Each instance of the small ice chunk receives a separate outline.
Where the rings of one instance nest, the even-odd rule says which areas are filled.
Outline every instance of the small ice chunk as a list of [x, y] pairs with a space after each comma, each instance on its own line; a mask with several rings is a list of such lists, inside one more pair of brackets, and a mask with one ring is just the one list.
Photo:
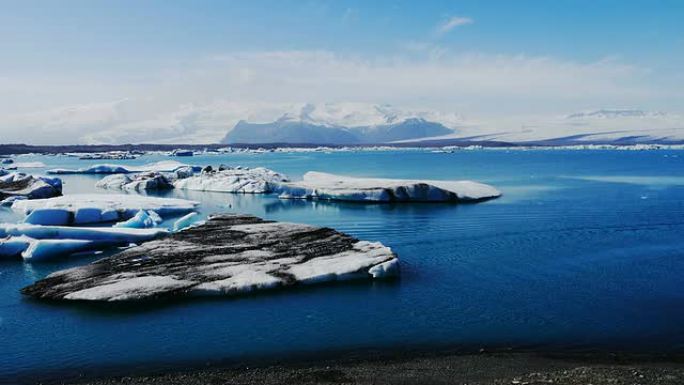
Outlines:
[[89, 250], [93, 246], [93, 241], [72, 239], [45, 239], [41, 240], [33, 240], [22, 254], [23, 259], [34, 262], [37, 261], [44, 261], [56, 257], [65, 256], [77, 252]]
[[198, 213], [194, 212], [186, 215], [182, 217], [175, 221], [173, 227], [173, 231], [179, 231], [187, 228], [194, 224], [199, 220], [200, 216]]
[[150, 276], [126, 278], [118, 280], [114, 280], [106, 284], [85, 289], [68, 294], [63, 298], [71, 300], [114, 301], [127, 301], [152, 297], [156, 294], [162, 294], [190, 287], [196, 285], [196, 282], [185, 280], [178, 280], [168, 276]]
[[0, 201], [0, 206], [4, 206], [7, 207], [11, 206], [14, 202], [20, 200], [24, 200], [29, 199], [25, 196], [11, 196], [9, 197], [4, 199]]
[[369, 269], [368, 272], [374, 278], [380, 278], [393, 277], [399, 274], [399, 266], [398, 259], [393, 259], [388, 261], [374, 266]]
[[131, 218], [126, 221], [115, 224], [114, 227], [121, 228], [150, 228], [155, 227], [162, 222], [162, 218], [157, 214], [153, 211], [140, 210], [135, 216]]

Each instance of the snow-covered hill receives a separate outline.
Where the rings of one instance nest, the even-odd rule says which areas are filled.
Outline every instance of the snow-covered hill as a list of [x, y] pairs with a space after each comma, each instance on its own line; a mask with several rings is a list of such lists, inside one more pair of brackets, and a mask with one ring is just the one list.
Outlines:
[[456, 133], [437, 137], [425, 138], [418, 141], [442, 142], [460, 140], [492, 141], [514, 143], [540, 143], [552, 145], [583, 144], [602, 144], [606, 143], [621, 144], [652, 143], [684, 143], [684, 119], [681, 115], [632, 109], [601, 109], [574, 113], [563, 116], [542, 116], [501, 118], [479, 121], [465, 121]]

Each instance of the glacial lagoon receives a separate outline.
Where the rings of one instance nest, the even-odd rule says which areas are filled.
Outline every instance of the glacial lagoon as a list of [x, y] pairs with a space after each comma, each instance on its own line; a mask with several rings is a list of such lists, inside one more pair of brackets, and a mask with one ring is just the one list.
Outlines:
[[[684, 151], [475, 150], [441, 154], [424, 151], [331, 152], [204, 155], [178, 159], [190, 164], [266, 167], [297, 179], [310, 170], [362, 177], [450, 180], [470, 179], [497, 187], [504, 195], [496, 200], [470, 204], [432, 203], [368, 204], [278, 199], [270, 196], [171, 190], [156, 195], [199, 201], [201, 215], [219, 212], [251, 214], [268, 219], [331, 227], [361, 239], [380, 242], [392, 248], [402, 262], [399, 280], [326, 285], [233, 298], [169, 302], [144, 306], [58, 304], [39, 302], [22, 297], [19, 290], [54, 271], [94, 261], [107, 254], [74, 257], [43, 263], [0, 261], [0, 381], [74, 379], [81, 371], [87, 375], [119, 374], [310, 355], [391, 350], [447, 348], [466, 351], [503, 348], [542, 350], [576, 349], [681, 352], [684, 348], [684, 275]], [[80, 168], [104, 162], [59, 156], [22, 156], [21, 162], [43, 162], [47, 168], [19, 170], [41, 175], [48, 168]], [[94, 187], [101, 175], [62, 175], [65, 194], [112, 192]], [[137, 166], [170, 158], [161, 155], [146, 155], [137, 159], [105, 162]], [[2, 209], [0, 220], [14, 222], [20, 219], [12, 211]]]

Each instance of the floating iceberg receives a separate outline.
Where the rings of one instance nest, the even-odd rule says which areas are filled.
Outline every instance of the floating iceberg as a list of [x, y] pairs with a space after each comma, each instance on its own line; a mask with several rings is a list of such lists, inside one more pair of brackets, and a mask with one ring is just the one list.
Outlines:
[[[114, 227], [121, 228], [150, 228], [155, 227], [162, 222], [162, 218], [155, 212], [150, 210], [140, 210], [136, 215], [126, 221], [115, 224]], [[190, 216], [197, 213], [191, 213]]]
[[111, 164], [100, 164], [85, 168], [75, 169], [51, 169], [46, 172], [50, 174], [121, 174], [130, 173], [153, 172], [173, 172], [181, 168], [188, 167], [188, 165], [175, 161], [159, 161], [159, 162], [138, 166], [121, 165]]
[[493, 187], [488, 185], [471, 181], [412, 180], [369, 178], [358, 178], [342, 176], [318, 172], [307, 172], [300, 182], [280, 183], [275, 191], [279, 193], [281, 198], [292, 199], [310, 199], [371, 202], [403, 202], [410, 201], [433, 202], [462, 201], [479, 201], [498, 197], [502, 194]]
[[167, 235], [168, 231], [164, 229], [142, 229], [120, 228], [48, 226], [20, 224], [0, 224], [0, 257], [15, 257], [21, 255], [24, 259], [39, 260], [44, 260], [77, 252], [84, 251], [99, 250], [109, 247], [137, 244]]
[[257, 194], [266, 193], [270, 193], [279, 183], [288, 182], [288, 178], [284, 175], [263, 167], [253, 168], [247, 168], [238, 167], [234, 168], [220, 168], [218, 172], [213, 170], [203, 171], [201, 174], [178, 180], [174, 182], [174, 186], [179, 189], [236, 193], [252, 193]]
[[60, 226], [49, 226], [25, 224], [12, 224], [4, 223], [0, 225], [0, 238], [25, 236], [34, 239], [77, 239], [108, 243], [122, 244], [139, 243], [150, 240], [159, 236], [168, 234], [168, 230], [159, 228], [149, 229], [116, 228], [108, 227], [82, 227]]
[[147, 172], [133, 175], [123, 174], [115, 174], [106, 176], [96, 184], [96, 187], [107, 189], [118, 189], [132, 191], [139, 191], [167, 189], [173, 188], [171, 181], [164, 174], [157, 172]]
[[93, 246], [94, 242], [85, 240], [69, 239], [48, 239], [44, 240], [32, 240], [27, 248], [20, 254], [24, 260], [35, 262], [48, 260], [56, 257], [69, 255], [80, 252], [93, 250]]
[[36, 177], [32, 175], [16, 172], [8, 172], [4, 171], [0, 176], [0, 201], [12, 197], [25, 197], [28, 199], [36, 199], [56, 197], [62, 194], [62, 181], [58, 178]]
[[47, 166], [42, 162], [16, 162], [7, 167], [9, 168], [7, 169], [15, 170], [19, 168], [43, 168]]
[[200, 217], [199, 213], [194, 212], [186, 215], [180, 218], [174, 222], [173, 229], [175, 231], [179, 231], [187, 228], [195, 224], [199, 221]]
[[398, 274], [398, 260], [391, 250], [379, 243], [362, 241], [329, 228], [319, 228], [300, 224], [273, 222], [246, 215], [221, 215], [210, 218], [206, 223], [174, 234], [167, 238], [151, 241], [88, 265], [56, 272], [21, 291], [24, 295], [45, 299], [97, 301], [133, 301], [178, 296], [217, 295], [235, 295], [255, 291], [304, 284], [313, 284], [354, 279], [370, 279], [390, 277]]
[[29, 246], [33, 239], [22, 235], [12, 237], [0, 238], [0, 259], [6, 258], [17, 257], [21, 255]]
[[152, 197], [137, 195], [115, 194], [75, 194], [55, 198], [34, 200], [15, 201], [11, 207], [15, 211], [26, 215], [25, 222], [30, 224], [53, 225], [72, 225], [119, 221], [131, 218], [141, 210], [151, 210], [163, 217], [182, 215], [195, 210], [198, 202], [181, 199]]

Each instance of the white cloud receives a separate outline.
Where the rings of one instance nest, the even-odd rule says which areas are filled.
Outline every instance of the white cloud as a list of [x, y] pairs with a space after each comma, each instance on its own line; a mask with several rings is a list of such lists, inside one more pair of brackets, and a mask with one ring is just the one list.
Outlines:
[[474, 20], [468, 17], [458, 16], [452, 16], [437, 27], [437, 34], [441, 35], [446, 33], [452, 30], [457, 27], [473, 24]]
[[[521, 55], [452, 54], [444, 50], [436, 55], [415, 50], [405, 55], [369, 57], [340, 55], [325, 51], [279, 51], [231, 53], [201, 59], [182, 67], [160, 68], [148, 73], [140, 72], [131, 81], [111, 80], [105, 75], [98, 79], [82, 79], [77, 76], [37, 80], [14, 77], [0, 81], [11, 82], [13, 87], [0, 89], [0, 142], [56, 143], [111, 142], [211, 142], [219, 140], [240, 119], [263, 121], [271, 120], [301, 104], [352, 101], [364, 104], [391, 104], [400, 108], [413, 108], [461, 114], [472, 121], [497, 121], [503, 117], [510, 120], [517, 116], [560, 114], [596, 107], [626, 105], [658, 110], [671, 110], [682, 97], [682, 83], [663, 87], [653, 80], [654, 72], [613, 59], [585, 62], [569, 61], [556, 58]], [[13, 113], [9, 105], [32, 106], [32, 89], [40, 89], [42, 97], [32, 112]], [[64, 104], [63, 100], [83, 100], [87, 102]], [[27, 91], [22, 95], [5, 90], [22, 89]], [[484, 130], [497, 129], [489, 126], [477, 126]], [[91, 100], [113, 100], [92, 104]]]

